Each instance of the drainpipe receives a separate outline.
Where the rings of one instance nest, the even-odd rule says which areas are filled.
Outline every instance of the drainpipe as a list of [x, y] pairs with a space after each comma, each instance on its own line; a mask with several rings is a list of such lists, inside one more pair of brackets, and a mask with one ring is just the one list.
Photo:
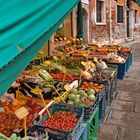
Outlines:
[[109, 33], [109, 37], [110, 45], [112, 44], [112, 0], [110, 0], [109, 6], [110, 4], [109, 9], [109, 16], [110, 22], [109, 31], [110, 29]]

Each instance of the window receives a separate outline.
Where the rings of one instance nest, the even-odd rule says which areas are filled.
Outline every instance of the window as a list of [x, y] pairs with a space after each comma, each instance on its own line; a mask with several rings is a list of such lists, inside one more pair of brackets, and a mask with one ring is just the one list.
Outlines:
[[135, 17], [135, 24], [139, 23], [138, 22], [138, 10], [135, 10], [134, 17], [135, 15], [134, 19]]
[[104, 0], [96, 0], [96, 23], [104, 23], [105, 21], [105, 4]]
[[123, 23], [123, 6], [117, 5], [117, 23]]

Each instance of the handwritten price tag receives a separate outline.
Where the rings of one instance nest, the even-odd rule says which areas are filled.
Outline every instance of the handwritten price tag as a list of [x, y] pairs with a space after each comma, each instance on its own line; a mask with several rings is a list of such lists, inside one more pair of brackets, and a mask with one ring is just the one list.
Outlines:
[[15, 114], [20, 120], [24, 118], [29, 114], [28, 110], [24, 107], [22, 107], [18, 109], [15, 111]]
[[44, 64], [49, 65], [52, 63], [48, 60], [44, 62]]

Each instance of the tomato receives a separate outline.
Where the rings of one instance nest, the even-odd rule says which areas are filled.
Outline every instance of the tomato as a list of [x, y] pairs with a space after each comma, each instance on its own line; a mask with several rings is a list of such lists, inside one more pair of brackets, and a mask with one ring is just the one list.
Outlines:
[[53, 116], [47, 120], [43, 122], [43, 125], [46, 126], [54, 128], [61, 129], [66, 131], [70, 131], [71, 129], [75, 127], [75, 126], [78, 121], [77, 116], [76, 114], [69, 111], [64, 111], [60, 112], [54, 112]]

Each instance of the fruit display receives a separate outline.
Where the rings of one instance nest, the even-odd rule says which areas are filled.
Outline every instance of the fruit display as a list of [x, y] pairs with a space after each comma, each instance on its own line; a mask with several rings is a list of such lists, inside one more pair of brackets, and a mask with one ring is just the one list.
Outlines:
[[[69, 111], [60, 111], [62, 112], [57, 111], [55, 112], [54, 112], [52, 117], [50, 118], [49, 118], [43, 122], [43, 126], [47, 126], [48, 128], [61, 129], [59, 130], [71, 131], [76, 125], [78, 121], [77, 114]], [[47, 127], [46, 130], [48, 130]]]
[[89, 89], [85, 91], [83, 90], [71, 89], [73, 90], [70, 90], [68, 95], [67, 104], [71, 104], [73, 105], [85, 107], [89, 107], [93, 105], [93, 104], [96, 99], [96, 93], [93, 89]]
[[55, 52], [57, 50], [58, 51], [57, 54], [58, 52], [63, 53], [69, 53], [80, 50], [81, 49], [83, 49], [83, 44], [82, 46], [83, 40], [82, 38], [72, 38], [68, 39], [64, 37], [65, 38], [59, 37], [57, 38], [55, 38], [55, 45], [57, 46]]
[[[15, 132], [15, 133], [19, 134], [24, 128], [24, 120], [19, 120], [15, 114], [15, 111], [21, 107], [24, 107], [28, 110], [29, 114], [27, 117], [27, 128], [29, 136], [36, 138], [40, 140], [47, 139], [52, 139], [52, 135], [58, 135], [58, 137], [72, 132], [73, 130], [77, 132], [83, 123], [90, 119], [94, 111], [99, 106], [101, 97], [103, 97], [99, 95], [107, 94], [105, 90], [107, 86], [110, 87], [109, 83], [114, 80], [112, 74], [117, 72], [107, 64], [105, 62], [121, 63], [125, 62], [127, 56], [132, 50], [126, 47], [105, 45], [99, 47], [98, 45], [94, 44], [89, 44], [83, 45], [82, 39], [72, 38], [69, 40], [62, 36], [56, 36], [55, 40], [55, 44], [57, 47], [55, 56], [45, 57], [43, 53], [39, 53], [36, 60], [41, 59], [36, 63], [32, 62], [27, 69], [23, 71], [17, 79], [11, 86], [7, 91], [8, 96], [6, 96], [0, 99], [0, 133], [1, 133], [8, 137]], [[58, 103], [58, 108], [51, 108], [49, 102], [53, 104]], [[77, 110], [79, 109], [83, 110], [79, 113]], [[59, 105], [65, 105], [61, 108]], [[106, 57], [103, 60], [103, 56], [108, 56]], [[82, 117], [81, 121], [80, 118], [81, 114]], [[34, 118], [37, 116], [38, 120]], [[97, 57], [101, 55], [101, 58]], [[74, 129], [77, 125], [77, 129]], [[19, 96], [18, 91], [20, 94]]]
[[111, 54], [108, 59], [107, 61], [115, 63], [125, 63], [126, 59], [127, 58], [124, 58], [120, 56], [119, 56], [116, 54]]
[[[11, 135], [14, 131], [15, 132], [23, 130], [24, 126], [23, 125], [23, 120], [19, 120], [14, 113], [10, 112], [1, 112], [0, 115], [0, 119], [1, 119], [0, 123], [1, 127], [0, 128], [0, 132], [7, 136]], [[33, 125], [34, 120], [34, 116], [33, 114], [29, 114], [31, 115], [27, 116], [27, 128], [31, 127], [32, 123]]]
[[[54, 98], [54, 97], [58, 97], [59, 96], [58, 93], [60, 93], [60, 95], [64, 93], [62, 92], [65, 92], [64, 88], [65, 84], [65, 82], [54, 81], [50, 82], [42, 82], [39, 84], [31, 82], [27, 82], [23, 81], [25, 82], [20, 82], [18, 88], [16, 87], [17, 88], [12, 87], [7, 91], [10, 93], [14, 93], [19, 89], [20, 92], [25, 96], [35, 98], [35, 99], [39, 99], [40, 97], [40, 96], [35, 94], [34, 91], [35, 90], [36, 90], [37, 85], [38, 87], [42, 92], [42, 94], [45, 100], [50, 100]], [[57, 89], [57, 93], [56, 91]]]
[[29, 115], [27, 117], [27, 128], [31, 127], [31, 126], [33, 123], [35, 119], [35, 116], [34, 115], [40, 111], [43, 107], [39, 105], [33, 100], [29, 100], [23, 103], [22, 106], [20, 105], [22, 104], [15, 99], [12, 103], [7, 102], [7, 103], [2, 101], [0, 104], [1, 106], [1, 110], [3, 107], [3, 111], [1, 112], [0, 113], [0, 132], [5, 135], [8, 136], [9, 136], [14, 132], [20, 133], [23, 130], [24, 126], [23, 120], [19, 120], [15, 114], [14, 112], [19, 108], [22, 107], [24, 105], [25, 108], [29, 111]]
[[72, 82], [73, 81], [79, 79], [78, 77], [67, 74], [59, 73], [51, 73], [51, 75], [54, 79], [62, 81]]
[[115, 70], [111, 70], [107, 69], [108, 70], [104, 70], [98, 71], [98, 70], [94, 72], [93, 80], [96, 81], [106, 81], [112, 78], [113, 75], [112, 75], [114, 71]]
[[78, 88], [82, 90], [87, 90], [91, 89], [95, 91], [96, 92], [101, 92], [99, 91], [103, 90], [104, 86], [101, 84], [96, 83], [92, 82], [91, 82], [86, 81], [82, 82], [80, 87]]

